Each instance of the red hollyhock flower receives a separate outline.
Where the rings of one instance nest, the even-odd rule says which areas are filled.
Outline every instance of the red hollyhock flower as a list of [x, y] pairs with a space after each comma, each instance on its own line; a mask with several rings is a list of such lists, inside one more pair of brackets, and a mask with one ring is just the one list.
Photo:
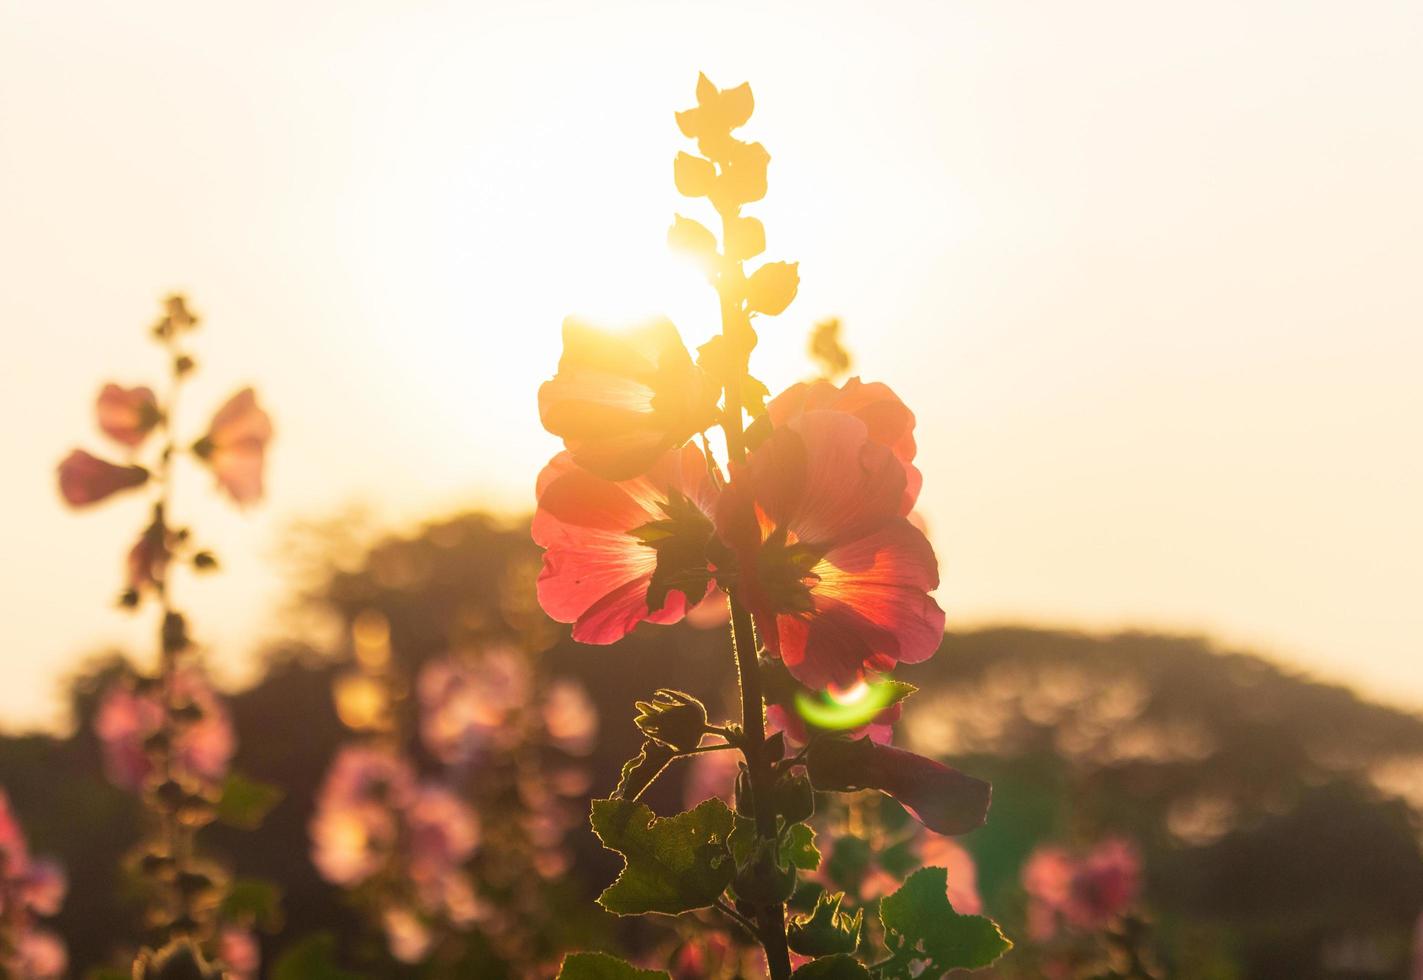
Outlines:
[[678, 450], [667, 451], [640, 477], [614, 483], [578, 466], [572, 453], [560, 453], [544, 469], [537, 482], [538, 507], [531, 527], [535, 542], [546, 549], [538, 582], [538, 598], [545, 612], [557, 621], [573, 623], [573, 639], [589, 644], [610, 644], [622, 638], [640, 622], [673, 623], [714, 589], [705, 551], [713, 533], [710, 516], [717, 493], [704, 456], [696, 446], [689, 443]]
[[71, 507], [87, 506], [98, 502], [119, 491], [139, 486], [147, 481], [150, 473], [142, 466], [127, 466], [110, 463], [81, 450], [75, 450], [61, 462], [58, 470], [59, 484], [62, 496]]
[[772, 426], [782, 427], [808, 411], [823, 410], [841, 411], [853, 415], [865, 424], [870, 439], [890, 449], [904, 466], [906, 482], [901, 514], [908, 515], [918, 497], [923, 477], [913, 463], [917, 448], [914, 437], [915, 416], [888, 386], [878, 382], [865, 383], [855, 376], [839, 387], [826, 380], [795, 384], [766, 404]]
[[139, 446], [162, 418], [154, 393], [149, 387], [139, 387], [127, 389], [112, 383], [104, 385], [96, 402], [96, 413], [100, 429], [112, 439], [131, 448]]
[[570, 317], [563, 324], [564, 349], [557, 374], [539, 389], [539, 411], [544, 428], [562, 438], [578, 464], [608, 480], [628, 480], [648, 470], [664, 453], [679, 446], [714, 422], [719, 388], [691, 359], [673, 324], [663, 318], [631, 331], [607, 332]]
[[734, 477], [717, 504], [718, 533], [739, 559], [736, 592], [755, 616], [765, 647], [780, 656], [793, 677], [809, 688], [850, 687], [869, 673], [886, 673], [898, 662], [919, 662], [934, 654], [942, 640], [945, 614], [927, 593], [938, 585], [937, 561], [925, 536], [902, 515], [906, 483], [904, 466], [887, 448], [872, 439], [862, 420], [839, 411], [808, 411], [772, 433]]
[[262, 498], [265, 450], [273, 432], [269, 415], [257, 404], [254, 390], [248, 386], [229, 399], [215, 415], [207, 435], [194, 445], [194, 452], [210, 466], [219, 483], [240, 506]]

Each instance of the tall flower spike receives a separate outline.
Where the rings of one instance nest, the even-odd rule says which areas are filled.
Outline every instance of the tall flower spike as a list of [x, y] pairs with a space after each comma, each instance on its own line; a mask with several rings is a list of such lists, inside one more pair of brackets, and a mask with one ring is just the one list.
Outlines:
[[562, 438], [577, 464], [608, 480], [628, 480], [645, 472], [658, 458], [715, 422], [719, 389], [692, 361], [673, 323], [663, 318], [626, 331], [605, 331], [570, 316], [563, 324], [564, 349], [556, 376], [539, 389], [539, 411], [544, 428]]

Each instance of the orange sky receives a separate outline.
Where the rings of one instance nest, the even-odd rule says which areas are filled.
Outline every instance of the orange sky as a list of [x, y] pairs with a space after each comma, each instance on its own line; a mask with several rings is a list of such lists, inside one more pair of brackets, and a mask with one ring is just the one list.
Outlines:
[[56, 502], [52, 467], [72, 444], [100, 445], [89, 412], [100, 382], [153, 380], [160, 358], [140, 340], [163, 291], [183, 287], [207, 320], [192, 404], [205, 413], [241, 382], [255, 382], [278, 423], [267, 508], [245, 516], [199, 502], [202, 477], [189, 481], [187, 514], [224, 555], [229, 574], [184, 588], [220, 664], [236, 672], [272, 624], [284, 587], [267, 562], [285, 524], [364, 499], [392, 522], [479, 504], [528, 507], [533, 475], [557, 444], [537, 427], [535, 389], [556, 364], [559, 322], [568, 311], [615, 315], [666, 309], [695, 344], [716, 327], [714, 299], [662, 244], [674, 209], [699, 213], [673, 191], [670, 159], [683, 145], [670, 113], [689, 104], [698, 68], [725, 86], [750, 79], [759, 105], [748, 133], [772, 151], [767, 258], [801, 261], [802, 292], [787, 314], [766, 324], [759, 373], [775, 388], [805, 375], [804, 336], [813, 319], [840, 314], [863, 376], [890, 382], [919, 414], [924, 509], [941, 555], [951, 626], [1007, 617], [1098, 627], [1132, 624], [1209, 631], [1401, 704], [1423, 706], [1423, 515], [1423, 181], [1423, 8], [1414, 2], [1335, 3], [665, 3], [245, 3], [239, 12], [185, 3], [0, 3], [0, 322], [5, 332], [0, 540], [7, 651], [0, 663], [0, 717], [15, 725], [52, 719], [58, 679], [87, 649], [140, 632], [108, 604], [120, 581], [120, 556], [143, 518], [134, 502], [74, 517]]

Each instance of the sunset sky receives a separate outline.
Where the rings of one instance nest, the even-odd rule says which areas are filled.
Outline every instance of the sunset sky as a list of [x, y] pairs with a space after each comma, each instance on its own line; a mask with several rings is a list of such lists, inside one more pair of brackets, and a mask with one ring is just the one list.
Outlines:
[[272, 635], [287, 585], [271, 562], [285, 527], [363, 501], [394, 528], [467, 507], [531, 508], [533, 477], [558, 444], [539, 428], [534, 393], [555, 367], [565, 314], [621, 319], [665, 310], [694, 345], [716, 330], [715, 295], [664, 247], [673, 212], [706, 217], [673, 189], [671, 159], [684, 145], [671, 112], [690, 105], [698, 69], [724, 87], [750, 80], [758, 109], [745, 133], [772, 153], [769, 198], [747, 210], [766, 221], [769, 258], [800, 261], [801, 293], [786, 315], [762, 322], [758, 372], [775, 390], [810, 373], [803, 346], [813, 320], [840, 315], [862, 377], [889, 382], [918, 414], [923, 513], [940, 554], [951, 629], [1007, 619], [1068, 626], [1201, 631], [1411, 708], [1423, 704], [1423, 4], [1400, 2], [972, 3], [387, 2], [200, 4], [0, 1], [0, 320], [9, 353], [0, 363], [0, 542], [5, 651], [0, 658], [0, 717], [7, 726], [53, 722], [63, 673], [106, 642], [146, 641], [151, 627], [114, 609], [123, 553], [145, 517], [136, 500], [75, 516], [58, 503], [53, 467], [73, 444], [101, 450], [92, 401], [103, 381], [158, 381], [162, 358], [143, 338], [165, 291], [182, 288], [205, 319], [188, 423], [196, 436], [228, 391], [253, 382], [277, 424], [266, 506], [243, 515], [209, 502], [205, 474], [190, 473], [177, 507], [221, 553], [229, 574], [179, 586], [202, 638], [231, 678]]

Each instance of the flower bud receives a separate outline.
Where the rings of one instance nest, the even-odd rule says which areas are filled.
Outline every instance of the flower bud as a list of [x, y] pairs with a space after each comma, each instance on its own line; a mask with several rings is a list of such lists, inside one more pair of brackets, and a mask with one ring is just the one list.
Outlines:
[[791, 950], [804, 955], [817, 957], [853, 953], [857, 946], [863, 919], [863, 908], [857, 909], [853, 917], [842, 911], [840, 907], [844, 896], [843, 892], [821, 894], [814, 909], [809, 913], [794, 918], [788, 925], [787, 940]]
[[639, 712], [634, 722], [644, 735], [662, 742], [680, 751], [688, 751], [698, 746], [706, 726], [707, 716], [704, 705], [696, 698], [684, 693], [668, 689], [659, 689], [651, 702], [639, 701], [635, 703]]
[[808, 777], [801, 773], [784, 775], [777, 783], [773, 793], [774, 804], [776, 811], [784, 820], [787, 826], [803, 822], [815, 813], [814, 791]]

